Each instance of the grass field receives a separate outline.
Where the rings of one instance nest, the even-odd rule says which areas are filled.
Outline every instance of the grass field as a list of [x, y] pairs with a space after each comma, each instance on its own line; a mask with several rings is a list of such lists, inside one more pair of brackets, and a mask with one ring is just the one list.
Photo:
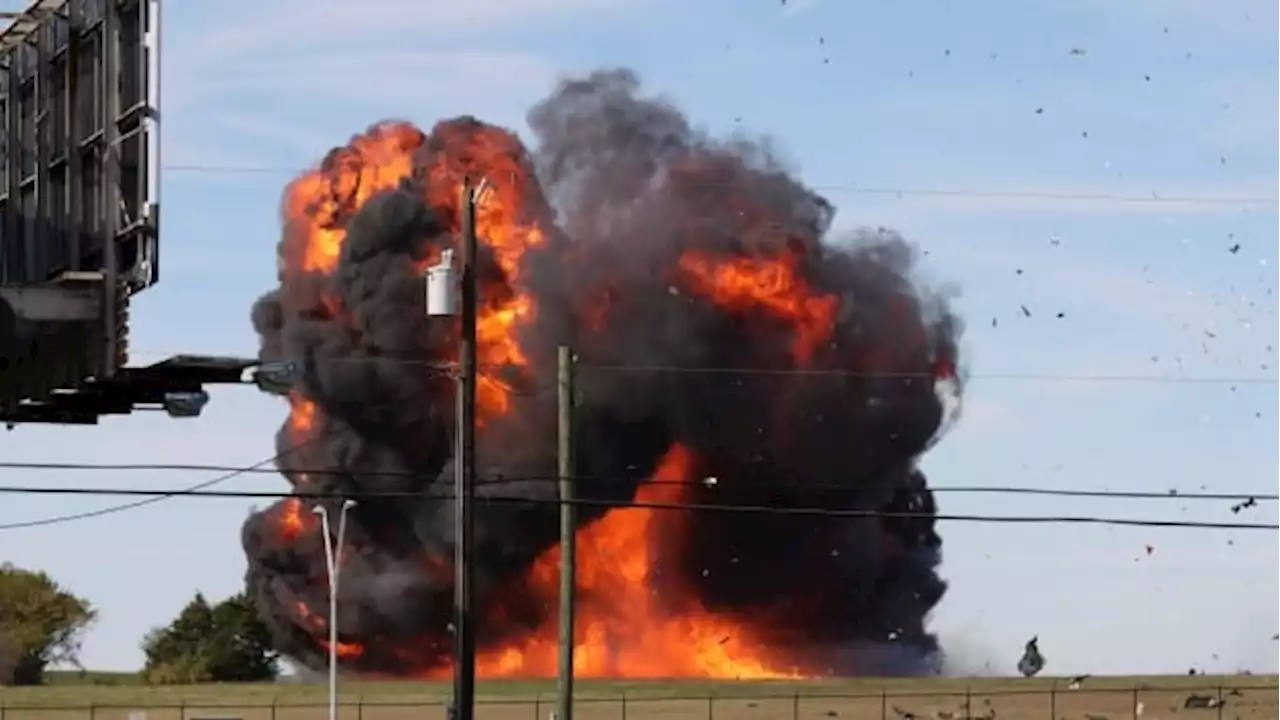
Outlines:
[[[575, 703], [576, 720], [825, 720], [834, 719], [949, 720], [1113, 720], [1280, 719], [1280, 677], [1234, 676], [1162, 676], [1158, 678], [1090, 678], [1077, 690], [1061, 679], [824, 680], [802, 683], [580, 682]], [[96, 674], [81, 679], [56, 674], [45, 688], [0, 688], [0, 720], [325, 720], [325, 684], [180, 685], [176, 687], [146, 687], [127, 675]], [[437, 683], [350, 683], [342, 684], [343, 717], [347, 720], [442, 720], [450, 685]], [[554, 684], [537, 682], [480, 683], [479, 720], [547, 720], [554, 706]], [[1187, 707], [1192, 696], [1212, 707]]]
[[[999, 678], [892, 680], [862, 679], [801, 682], [631, 682], [579, 681], [575, 700], [576, 720], [814, 720], [836, 718], [864, 720], [1115, 720], [1277, 720], [1277, 676], [1090, 677], [1075, 691], [1063, 679], [1041, 678], [1027, 680]], [[325, 720], [326, 689], [323, 684], [259, 684], [152, 687], [138, 684], [129, 676], [96, 675], [85, 678], [53, 677], [49, 686], [33, 688], [0, 688], [0, 720]], [[341, 687], [344, 720], [444, 720], [449, 684], [408, 682], [346, 682]], [[546, 682], [480, 683], [479, 720], [546, 720], [552, 711], [554, 684]], [[1192, 695], [1211, 707], [1186, 707]]]

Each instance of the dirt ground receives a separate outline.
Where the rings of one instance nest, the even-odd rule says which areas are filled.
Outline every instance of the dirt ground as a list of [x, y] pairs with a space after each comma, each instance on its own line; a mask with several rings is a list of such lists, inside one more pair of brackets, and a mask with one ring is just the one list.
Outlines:
[[[836, 718], [903, 720], [1256, 720], [1280, 719], [1276, 676], [1234, 676], [1226, 677], [1162, 677], [1088, 678], [1074, 691], [1066, 679], [1003, 679], [855, 680], [800, 683], [707, 683], [703, 682], [637, 683], [579, 682], [575, 705], [575, 720], [825, 720]], [[260, 684], [170, 687], [124, 686], [76, 686], [0, 689], [0, 720], [327, 720], [324, 685]], [[347, 683], [342, 687], [343, 720], [445, 720], [444, 704], [449, 692], [447, 684], [401, 683]], [[545, 682], [482, 683], [477, 717], [481, 720], [548, 720], [554, 706], [553, 686]]]

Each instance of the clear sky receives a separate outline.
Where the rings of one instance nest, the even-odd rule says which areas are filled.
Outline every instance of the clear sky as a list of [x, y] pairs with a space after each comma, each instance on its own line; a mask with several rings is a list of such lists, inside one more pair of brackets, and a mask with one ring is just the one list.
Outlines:
[[[627, 64], [712, 131], [746, 130], [772, 136], [805, 178], [840, 206], [840, 224], [895, 227], [925, 248], [927, 277], [959, 288], [971, 382], [960, 425], [925, 460], [934, 483], [1147, 490], [1277, 492], [1277, 385], [1175, 381], [1179, 378], [1276, 377], [1277, 6], [1274, 0], [990, 0], [978, 4], [956, 0], [468, 0], [185, 0], [165, 4], [162, 281], [136, 301], [132, 345], [139, 364], [180, 352], [253, 355], [257, 344], [247, 317], [252, 300], [274, 283], [279, 193], [292, 174], [373, 121], [396, 116], [428, 126], [440, 118], [468, 112], [524, 132], [524, 112], [564, 73]], [[944, 523], [944, 574], [952, 584], [933, 622], [961, 668], [1011, 673], [1025, 638], [1038, 633], [1050, 673], [1277, 670], [1277, 533]], [[47, 570], [101, 609], [82, 658], [93, 669], [136, 668], [142, 634], [169, 619], [197, 589], [218, 598], [240, 589], [245, 565], [238, 535], [250, 502], [178, 500], [122, 514], [50, 527], [0, 533], [0, 559]], [[202, 419], [183, 422], [145, 413], [86, 428], [23, 427], [0, 436], [4, 460], [248, 465], [269, 457], [284, 405], [250, 389], [219, 390]], [[1228, 502], [1100, 501], [942, 495], [943, 512], [1100, 514], [1194, 520], [1278, 521], [1274, 503], [1231, 514]], [[67, 473], [0, 470], [2, 484], [176, 487], [202, 479], [189, 473]], [[867, 194], [853, 187], [1180, 198], [1265, 198], [1272, 204]], [[3, 497], [0, 524], [115, 504], [120, 498]], [[1168, 382], [1000, 379], [1010, 374], [1167, 376]], [[284, 481], [256, 474], [224, 485], [229, 489], [285, 489]]]

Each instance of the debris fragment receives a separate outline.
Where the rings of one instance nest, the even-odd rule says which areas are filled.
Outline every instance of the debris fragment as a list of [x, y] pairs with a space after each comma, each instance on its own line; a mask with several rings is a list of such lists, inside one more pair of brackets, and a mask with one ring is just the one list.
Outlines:
[[1019, 305], [1020, 309], [1025, 317], [1031, 317], [1031, 311], [1024, 305]]
[[1025, 645], [1023, 653], [1017, 665], [1018, 671], [1026, 677], [1032, 677], [1039, 673], [1044, 667], [1045, 660], [1038, 648], [1038, 636], [1033, 636]]
[[1217, 708], [1225, 704], [1223, 700], [1215, 696], [1192, 694], [1185, 699], [1183, 703], [1183, 709], [1210, 709]]
[[1231, 507], [1231, 512], [1234, 514], [1238, 514], [1241, 510], [1253, 507], [1257, 505], [1256, 498], [1250, 497], [1244, 501], [1236, 504]]

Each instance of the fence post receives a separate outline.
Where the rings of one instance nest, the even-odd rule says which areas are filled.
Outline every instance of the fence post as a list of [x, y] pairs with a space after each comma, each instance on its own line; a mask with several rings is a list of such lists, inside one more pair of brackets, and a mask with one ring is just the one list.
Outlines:
[[1132, 688], [1131, 705], [1132, 718], [1135, 720], [1139, 717], [1139, 690], [1136, 685]]
[[707, 720], [714, 720], [714, 690], [709, 689], [707, 699]]
[[1217, 690], [1217, 716], [1218, 720], [1222, 720], [1224, 711], [1224, 700], [1223, 687], [1220, 681]]
[[621, 720], [627, 720], [627, 698], [626, 689], [624, 688], [621, 694]]
[[1056, 708], [1057, 688], [1057, 682], [1056, 678], [1050, 688], [1050, 694], [1049, 698], [1050, 706], [1050, 711], [1049, 720], [1056, 720], [1057, 716]]
[[539, 720], [541, 717], [541, 691], [536, 691], [534, 699], [534, 720]]
[[881, 720], [887, 720], [887, 714], [888, 710], [887, 701], [887, 688], [882, 686], [880, 696], [881, 694]]
[[800, 696], [798, 687], [793, 690], [793, 712], [792, 716], [793, 720], [799, 720], [800, 700]]
[[185, 720], [186, 718], [185, 699], [180, 699], [178, 707], [179, 711], [179, 720]]
[[972, 690], [971, 685], [966, 684], [965, 691], [965, 716], [966, 720], [972, 720]]
[[359, 694], [357, 697], [357, 720], [363, 720], [363, 695]]
[[90, 701], [88, 709], [89, 711], [89, 720], [95, 720], [96, 713], [96, 709], [94, 701]]
[[270, 710], [270, 720], [277, 720], [277, 710], [278, 696], [273, 694], [271, 701]]

